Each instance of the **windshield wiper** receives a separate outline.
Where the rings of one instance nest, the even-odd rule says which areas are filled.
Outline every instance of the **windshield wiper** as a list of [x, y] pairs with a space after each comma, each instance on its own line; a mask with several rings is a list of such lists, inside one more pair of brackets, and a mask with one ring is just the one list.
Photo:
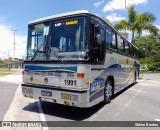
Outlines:
[[35, 52], [32, 58], [31, 59], [31, 63], [37, 55], [38, 52], [43, 52], [44, 54], [44, 51], [40, 51], [41, 47], [47, 42], [45, 42], [41, 44]]
[[54, 53], [54, 54], [61, 63], [65, 63], [64, 62], [59, 56], [57, 53], [57, 50], [54, 48], [49, 44], [48, 47], [52, 50], [50, 51]]
[[56, 49], [51, 46], [51, 35], [50, 37], [48, 46], [51, 50], [51, 52], [53, 52], [57, 59], [63, 64], [64, 62], [59, 56], [57, 53], [57, 50], [54, 50]]

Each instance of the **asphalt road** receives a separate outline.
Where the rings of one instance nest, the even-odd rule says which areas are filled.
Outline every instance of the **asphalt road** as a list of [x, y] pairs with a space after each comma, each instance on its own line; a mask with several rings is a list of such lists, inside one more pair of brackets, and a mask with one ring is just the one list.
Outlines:
[[8, 109], [15, 95], [15, 92], [18, 86], [18, 84], [16, 83], [12, 83], [1, 81], [0, 82], [0, 121], [2, 121], [4, 116]]
[[[148, 74], [144, 75], [143, 79], [141, 80], [135, 85], [130, 86], [120, 93], [116, 95], [110, 104], [105, 105], [101, 103], [91, 108], [82, 109], [78, 108], [55, 104], [47, 102], [41, 102], [43, 112], [44, 116], [47, 121], [160, 121], [160, 73], [158, 74]], [[2, 120], [5, 114], [5, 119], [16, 120], [25, 120], [27, 121], [32, 120], [39, 121], [39, 115], [41, 116], [42, 113], [39, 114], [37, 108], [36, 101], [32, 99], [32, 100], [28, 98], [24, 98], [21, 93], [21, 87], [17, 87], [21, 81], [21, 75], [17, 72], [16, 75], [10, 75], [6, 77], [0, 79], [0, 120]], [[100, 128], [106, 130], [111, 129], [138, 129], [136, 128], [104, 128]], [[81, 130], [83, 128], [66, 127], [65, 129], [72, 130], [78, 129]], [[61, 128], [49, 128], [49, 130], [63, 130], [65, 128], [59, 127]], [[90, 129], [94, 130], [98, 130], [98, 127], [92, 128], [88, 128], [82, 127], [85, 129], [90, 130]], [[148, 128], [145, 127], [140, 129], [149, 130], [153, 128]], [[159, 128], [154, 128], [155, 129], [159, 130]], [[9, 111], [7, 111], [9, 107]], [[15, 93], [16, 90], [16, 95]]]
[[21, 70], [19, 69], [17, 70], [16, 71], [16, 72], [10, 75], [2, 77], [0, 77], [0, 121], [2, 121], [4, 117], [4, 116], [8, 109], [15, 95], [15, 92], [17, 88], [20, 83], [22, 78], [21, 77]]
[[[110, 104], [105, 105], [101, 103], [91, 108], [87, 109], [82, 109], [66, 106], [45, 102], [41, 102], [41, 103], [45, 117], [47, 121], [153, 121], [160, 120], [160, 74], [145, 74], [142, 80], [138, 80], [140, 81], [135, 85], [130, 86], [126, 89], [120, 93], [116, 95]], [[61, 129], [63, 130], [64, 128], [48, 128], [51, 130], [52, 129], [58, 130]], [[70, 130], [76, 128], [65, 128], [66, 129]], [[85, 129], [89, 129], [87, 128], [82, 128]], [[95, 128], [93, 129], [97, 129], [99, 128]], [[143, 128], [146, 129], [148, 128]]]

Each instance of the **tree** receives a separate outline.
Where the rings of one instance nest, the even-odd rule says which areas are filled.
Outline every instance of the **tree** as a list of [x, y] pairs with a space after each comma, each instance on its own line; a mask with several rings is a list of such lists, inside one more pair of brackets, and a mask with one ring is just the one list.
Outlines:
[[138, 14], [135, 8], [135, 5], [130, 5], [128, 9], [128, 20], [126, 21], [127, 20], [122, 20], [118, 23], [114, 25], [115, 28], [120, 31], [123, 30], [130, 30], [132, 33], [132, 42], [135, 38], [135, 33], [136, 33], [140, 36], [142, 35], [142, 31], [147, 30], [145, 31], [149, 31], [152, 35], [156, 35], [158, 33], [158, 29], [157, 27], [153, 25], [153, 23], [156, 19], [157, 18], [153, 15], [155, 14], [144, 12], [146, 13]]
[[3, 64], [4, 63], [3, 59], [2, 61], [0, 57], [0, 64]]
[[151, 35], [149, 36], [145, 36], [139, 37], [136, 39], [135, 40], [135, 45], [139, 48], [140, 56], [140, 62], [143, 64], [147, 64], [147, 65], [149, 69], [149, 70], [153, 70], [158, 67], [160, 67], [160, 35], [156, 35], [156, 36]]

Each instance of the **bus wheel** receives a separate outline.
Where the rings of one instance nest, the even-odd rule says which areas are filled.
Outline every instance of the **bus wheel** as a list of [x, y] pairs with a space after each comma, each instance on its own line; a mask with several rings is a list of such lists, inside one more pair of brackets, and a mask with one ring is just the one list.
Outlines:
[[134, 77], [133, 85], [134, 83], [135, 85], [137, 81], [137, 77], [135, 72]]
[[113, 85], [110, 79], [108, 79], [105, 85], [104, 94], [104, 103], [106, 104], [110, 102], [111, 102], [112, 97], [113, 93]]

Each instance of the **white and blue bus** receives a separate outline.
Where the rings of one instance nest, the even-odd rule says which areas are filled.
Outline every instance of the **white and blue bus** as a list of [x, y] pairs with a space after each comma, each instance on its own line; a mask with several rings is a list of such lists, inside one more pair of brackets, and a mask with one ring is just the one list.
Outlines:
[[139, 62], [137, 59], [138, 52], [136, 47], [125, 38], [109, 24], [106, 20], [95, 14], [85, 10], [78, 11], [55, 15], [33, 21], [28, 24], [28, 37], [26, 57], [24, 63], [22, 90], [24, 96], [41, 100], [48, 101], [55, 103], [78, 107], [91, 107], [103, 101], [105, 103], [109, 103], [114, 95], [129, 85], [136, 82], [138, 76]]

